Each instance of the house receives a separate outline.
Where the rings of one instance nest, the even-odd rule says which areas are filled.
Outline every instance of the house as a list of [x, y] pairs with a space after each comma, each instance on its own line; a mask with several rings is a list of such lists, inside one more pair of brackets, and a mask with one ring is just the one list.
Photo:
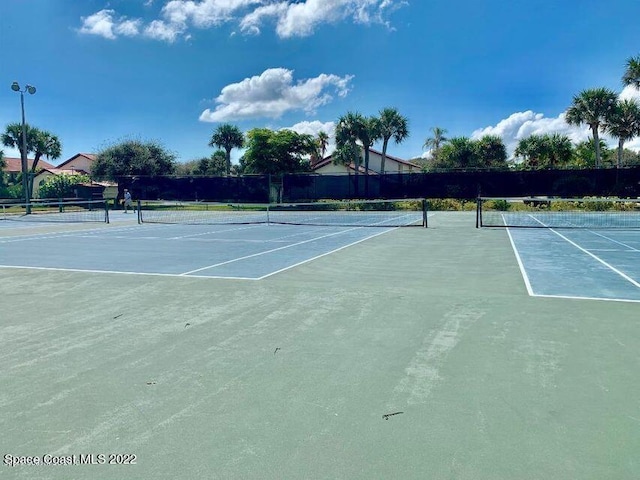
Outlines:
[[[8, 157], [4, 157], [5, 167], [1, 170], [6, 174], [18, 174], [22, 172], [22, 165], [21, 158]], [[44, 168], [54, 168], [53, 165], [41, 159], [37, 163], [37, 169]], [[30, 171], [34, 161], [34, 159], [27, 159], [28, 167]]]
[[[35, 176], [32, 195], [35, 199], [39, 197], [39, 189], [48, 177], [60, 175], [82, 174], [90, 176], [92, 163], [95, 161], [97, 155], [88, 153], [78, 153], [56, 167], [50, 165], [46, 168], [42, 168], [39, 173]], [[84, 191], [95, 190], [100, 190], [104, 194], [107, 189], [110, 193], [117, 185], [111, 182], [93, 182], [82, 185]]]
[[60, 164], [55, 168], [62, 170], [75, 171], [75, 173], [80, 173], [90, 175], [92, 165], [96, 158], [96, 154], [84, 153], [79, 153], [64, 162]]
[[[355, 167], [352, 163], [348, 165], [334, 163], [333, 154], [317, 162], [311, 164], [311, 169], [314, 173], [326, 175], [347, 174], [353, 175], [355, 172]], [[385, 173], [389, 174], [398, 173], [410, 173], [415, 172], [419, 173], [422, 169], [419, 165], [387, 154], [385, 164]], [[373, 149], [369, 149], [369, 175], [376, 175], [380, 174], [381, 170], [382, 153]], [[364, 151], [361, 146], [361, 160], [358, 173], [365, 174], [364, 163]]]

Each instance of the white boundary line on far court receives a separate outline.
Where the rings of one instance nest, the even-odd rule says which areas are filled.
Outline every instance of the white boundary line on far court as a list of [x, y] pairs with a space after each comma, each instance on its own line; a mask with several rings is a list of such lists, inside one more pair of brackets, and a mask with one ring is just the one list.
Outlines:
[[552, 232], [560, 237], [584, 253], [588, 255], [623, 278], [636, 287], [640, 289], [640, 284], [635, 280], [620, 270], [616, 268], [604, 260], [577, 244], [567, 237], [556, 231], [555, 229], [547, 227], [543, 222], [532, 216], [533, 219], [542, 225], [548, 228], [548, 230]]
[[354, 227], [342, 231], [334, 232], [324, 235], [315, 237], [280, 247], [267, 250], [221, 262], [182, 273], [182, 275], [186, 276], [205, 270], [214, 268], [243, 260], [260, 256], [293, 247], [312, 242], [325, 238], [342, 234], [362, 228], [369, 228], [367, 227]]
[[597, 297], [590, 297], [586, 296], [582, 297], [578, 296], [562, 295], [540, 294], [534, 294], [533, 297], [550, 298], [554, 298], [576, 300], [587, 300], [606, 301], [611, 302], [634, 303], [640, 303], [640, 300], [628, 299], [615, 298]]
[[541, 294], [534, 293], [525, 268], [513, 239], [509, 228], [506, 228], [509, 239], [515, 255], [526, 287], [528, 292], [529, 296], [543, 298], [552, 298], [576, 300], [591, 300], [630, 303], [640, 303], [640, 300], [615, 298], [581, 296]]
[[186, 278], [211, 279], [238, 280], [248, 280], [255, 281], [261, 278], [243, 277], [221, 276], [195, 275], [186, 276], [182, 274], [158, 273], [142, 272], [120, 271], [104, 270], [82, 269], [51, 267], [24, 266], [8, 265], [0, 265], [0, 268], [7, 269], [38, 270], [47, 271], [70, 272], [85, 273], [108, 274], [136, 275], [141, 276], [173, 277]]
[[[177, 274], [123, 271], [84, 269], [53, 267], [23, 266], [15, 265], [0, 265], [0, 268], [7, 269], [37, 270], [44, 271], [72, 272], [83, 273], [108, 274], [138, 275], [143, 276], [172, 277], [189, 278], [234, 280], [247, 280], [254, 281], [264, 279], [276, 274], [330, 254], [357, 244], [374, 237], [384, 234], [402, 227], [384, 227], [384, 230], [351, 243], [330, 251], [267, 274], [261, 277], [241, 277], [225, 276], [203, 275], [194, 275], [190, 272]], [[293, 246], [340, 234], [359, 229], [369, 227], [354, 227], [349, 229], [317, 237], [286, 246], [235, 259], [215, 265], [217, 266], [261, 255]], [[194, 273], [214, 267], [209, 266], [191, 271]]]
[[509, 228], [506, 228], [509, 239], [517, 261], [518, 265], [526, 287], [529, 296], [536, 296], [536, 294], [534, 293], [529, 279], [525, 268], [519, 253], [512, 236]]

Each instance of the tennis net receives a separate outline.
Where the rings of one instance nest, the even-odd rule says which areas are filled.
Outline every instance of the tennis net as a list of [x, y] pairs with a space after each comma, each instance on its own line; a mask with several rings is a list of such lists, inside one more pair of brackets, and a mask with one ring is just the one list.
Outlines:
[[138, 203], [138, 218], [140, 223], [199, 224], [283, 224], [329, 226], [392, 227], [419, 226], [427, 227], [426, 202], [422, 199], [405, 199], [401, 200], [355, 201], [344, 201], [286, 204], [236, 204], [201, 202], [142, 201]]
[[109, 222], [109, 213], [106, 201], [102, 200], [90, 201], [59, 201], [55, 202], [35, 201], [29, 204], [21, 203], [0, 203], [0, 220], [47, 222], [71, 223], [82, 222]]
[[574, 198], [570, 199], [533, 197], [521, 198], [484, 198], [478, 198], [476, 227], [567, 228], [604, 229], [616, 228], [629, 229], [640, 228], [640, 199], [585, 198]]

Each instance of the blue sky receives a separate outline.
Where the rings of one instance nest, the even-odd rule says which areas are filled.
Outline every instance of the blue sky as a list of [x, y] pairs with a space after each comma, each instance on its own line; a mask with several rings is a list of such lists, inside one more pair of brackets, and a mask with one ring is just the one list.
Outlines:
[[[424, 154], [422, 146], [432, 126], [446, 127], [449, 136], [479, 136], [485, 133], [500, 134], [509, 147], [528, 134], [555, 131], [569, 134], [575, 141], [588, 138], [586, 128], [567, 127], [562, 117], [573, 96], [584, 89], [603, 86], [639, 99], [638, 91], [622, 88], [621, 79], [627, 58], [640, 54], [639, 1], [549, 0], [305, 0], [1, 0], [0, 5], [0, 44], [4, 53], [0, 73], [0, 128], [20, 119], [19, 95], [9, 89], [12, 81], [37, 86], [37, 94], [25, 97], [27, 122], [57, 134], [63, 143], [62, 161], [79, 152], [93, 152], [129, 137], [159, 141], [183, 162], [211, 154], [210, 135], [219, 123], [230, 122], [245, 131], [255, 127], [289, 128], [308, 133], [331, 129], [338, 117], [352, 110], [371, 116], [384, 107], [395, 107], [408, 118], [411, 136], [401, 145], [391, 145], [388, 153], [407, 159]], [[17, 151], [5, 148], [5, 156], [18, 156]], [[630, 145], [640, 149], [638, 139]]]

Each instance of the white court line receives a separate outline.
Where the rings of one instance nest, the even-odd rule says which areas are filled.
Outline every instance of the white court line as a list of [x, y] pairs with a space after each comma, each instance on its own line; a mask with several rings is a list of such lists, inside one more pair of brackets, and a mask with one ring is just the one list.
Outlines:
[[[629, 245], [611, 238], [602, 234], [589, 230], [589, 232], [593, 234], [601, 237], [612, 242], [625, 247], [629, 249], [631, 251], [640, 252], [640, 250], [633, 247]], [[596, 249], [590, 249], [593, 251]]]
[[316, 256], [302, 261], [275, 271], [258, 278], [258, 280], [261, 280], [290, 269], [312, 261], [317, 259], [339, 251], [357, 244], [380, 235], [384, 234], [402, 227], [390, 227], [390, 228], [346, 245], [340, 247], [325, 253]]
[[176, 240], [193, 237], [206, 235], [214, 233], [224, 233], [234, 231], [245, 230], [260, 227], [263, 225], [252, 225], [246, 226], [226, 229], [224, 230], [216, 230], [195, 234], [185, 235], [167, 238], [170, 240]]
[[[550, 231], [557, 235], [584, 253], [585, 253], [623, 278], [636, 287], [640, 289], [640, 284], [635, 280], [627, 275], [623, 272], [614, 267], [599, 257], [587, 250], [552, 228], [547, 227]], [[546, 227], [544, 223], [532, 216], [537, 222]]]
[[0, 237], [0, 243], [12, 243], [21, 241], [38, 240], [44, 240], [54, 238], [63, 238], [77, 236], [91, 236], [85, 234], [92, 232], [102, 232], [106, 231], [115, 232], [127, 231], [136, 227], [122, 227], [112, 230], [108, 230], [112, 227], [100, 227], [102, 228], [86, 229], [81, 229], [71, 232], [67, 231], [61, 232], [54, 232], [35, 234], [18, 235], [5, 237]]
[[633, 303], [640, 303], [640, 300], [624, 299], [615, 298], [597, 297], [591, 297], [583, 296], [585, 297], [562, 295], [538, 294], [534, 294], [533, 297], [550, 298], [568, 299], [575, 300], [593, 300], [614, 302]]
[[325, 238], [346, 233], [350, 231], [362, 228], [368, 228], [366, 227], [354, 227], [349, 229], [309, 239], [291, 244], [286, 246], [280, 247], [233, 259], [204, 267], [183, 273], [182, 275], [186, 275], [213, 268], [251, 258], [282, 250], [296, 246], [308, 243]]
[[223, 276], [193, 275], [186, 277], [182, 274], [153, 273], [145, 272], [116, 271], [108, 270], [80, 269], [68, 268], [46, 267], [23, 266], [9, 265], [0, 265], [0, 268], [11, 269], [41, 270], [46, 271], [75, 272], [85, 273], [108, 274], [138, 275], [145, 276], [173, 277], [186, 278], [218, 279], [233, 280], [259, 280], [259, 278]]
[[513, 239], [509, 228], [507, 228], [507, 233], [513, 250], [522, 276], [529, 296], [535, 296], [529, 279], [522, 261], [518, 250]]

